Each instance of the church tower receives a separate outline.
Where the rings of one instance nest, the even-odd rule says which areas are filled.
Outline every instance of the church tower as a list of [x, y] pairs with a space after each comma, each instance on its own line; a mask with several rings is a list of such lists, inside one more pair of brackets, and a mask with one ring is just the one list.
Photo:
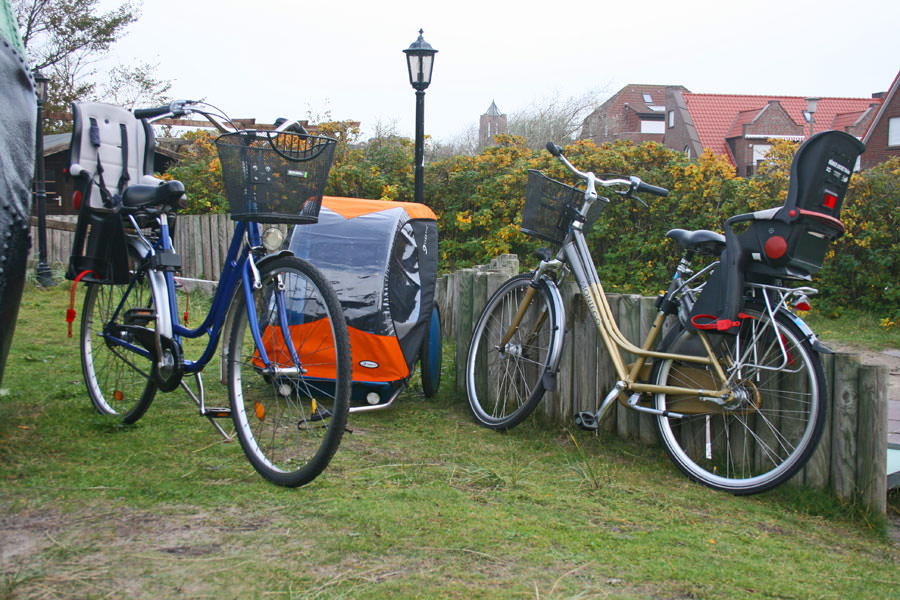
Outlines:
[[507, 131], [507, 116], [499, 111], [494, 101], [493, 101], [485, 114], [481, 115], [479, 129], [479, 149], [483, 149], [487, 147], [495, 144], [495, 136], [499, 134], [505, 134]]

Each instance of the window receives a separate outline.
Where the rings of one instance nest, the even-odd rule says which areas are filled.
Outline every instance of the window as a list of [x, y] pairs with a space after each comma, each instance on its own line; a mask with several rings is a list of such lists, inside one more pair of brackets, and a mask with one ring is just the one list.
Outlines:
[[668, 111], [668, 125], [670, 128], [674, 127], [674, 112], [675, 111], [672, 110]]
[[646, 120], [641, 120], [641, 133], [650, 134], [661, 134], [665, 133], [665, 122], [661, 120], [648, 120], [644, 119]]
[[764, 161], [768, 154], [771, 149], [771, 144], [756, 144], [752, 146], [752, 152], [753, 164], [756, 165]]
[[650, 94], [648, 93], [643, 93], [643, 99], [646, 104], [651, 104], [652, 102], [652, 98]]
[[888, 128], [888, 146], [900, 146], [900, 117], [893, 117], [889, 119]]

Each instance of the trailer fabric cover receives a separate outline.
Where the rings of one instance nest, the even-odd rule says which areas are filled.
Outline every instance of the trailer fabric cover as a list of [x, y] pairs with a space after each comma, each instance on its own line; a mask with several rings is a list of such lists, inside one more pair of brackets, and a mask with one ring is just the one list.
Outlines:
[[329, 197], [325, 196], [317, 225], [296, 226], [289, 242], [289, 249], [321, 270], [334, 287], [343, 308], [350, 334], [354, 381], [391, 382], [407, 379], [416, 362], [431, 318], [437, 269], [437, 227], [435, 214], [422, 204]]

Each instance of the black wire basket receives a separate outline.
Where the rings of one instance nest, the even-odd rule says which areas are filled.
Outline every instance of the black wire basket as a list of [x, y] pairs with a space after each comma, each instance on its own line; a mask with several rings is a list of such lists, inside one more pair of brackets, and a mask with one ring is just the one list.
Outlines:
[[[557, 244], [562, 243], [584, 199], [585, 191], [547, 177], [538, 170], [529, 170], [520, 232]], [[585, 230], [589, 229], [599, 215], [606, 203], [603, 198], [599, 198], [592, 207], [588, 215]]]
[[233, 220], [272, 223], [304, 224], [317, 222], [323, 194], [334, 155], [336, 139], [293, 132], [240, 131], [220, 136], [216, 141], [226, 192]]

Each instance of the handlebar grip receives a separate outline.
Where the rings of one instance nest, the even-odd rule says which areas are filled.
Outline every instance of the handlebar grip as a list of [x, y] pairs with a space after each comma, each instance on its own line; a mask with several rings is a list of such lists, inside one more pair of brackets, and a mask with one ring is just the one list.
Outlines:
[[668, 196], [669, 192], [666, 188], [664, 188], [648, 184], [635, 177], [632, 179], [635, 184], [633, 192], [648, 193], [654, 195], [663, 197]]
[[562, 152], [562, 148], [558, 145], [557, 145], [552, 142], [547, 142], [546, 147], [547, 151], [551, 153], [555, 157], [561, 156]]
[[175, 100], [169, 104], [152, 108], [136, 109], [133, 112], [136, 119], [145, 119], [159, 117], [170, 113], [174, 116], [181, 116], [186, 113], [185, 106], [191, 101], [185, 100]]

